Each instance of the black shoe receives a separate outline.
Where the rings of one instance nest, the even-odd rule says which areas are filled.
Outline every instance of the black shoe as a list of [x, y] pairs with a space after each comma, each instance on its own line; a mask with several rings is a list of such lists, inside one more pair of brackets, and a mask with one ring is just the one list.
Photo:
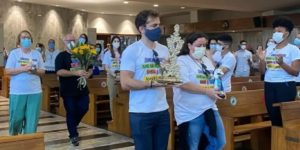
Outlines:
[[71, 140], [70, 141], [73, 146], [79, 146], [79, 141], [78, 137], [73, 137], [69, 139]]

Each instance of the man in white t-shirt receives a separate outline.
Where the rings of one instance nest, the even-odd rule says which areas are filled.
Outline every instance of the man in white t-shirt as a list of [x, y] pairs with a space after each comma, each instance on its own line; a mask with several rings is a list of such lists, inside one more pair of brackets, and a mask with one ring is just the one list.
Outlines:
[[214, 58], [218, 58], [213, 61], [216, 63], [216, 68], [221, 69], [219, 70], [223, 72], [222, 80], [222, 83], [224, 88], [224, 92], [231, 92], [231, 78], [233, 74], [234, 69], [236, 65], [236, 61], [235, 57], [230, 51], [230, 50], [232, 43], [232, 38], [230, 35], [226, 34], [221, 34], [218, 38], [216, 50], [220, 52], [215, 54], [218, 55]]
[[240, 42], [240, 48], [235, 54], [237, 63], [235, 72], [235, 76], [238, 77], [249, 77], [250, 75], [250, 68], [252, 61], [252, 53], [246, 49], [247, 43], [247, 41], [243, 40], [241, 41]]
[[49, 39], [48, 44], [48, 48], [45, 53], [45, 63], [46, 73], [55, 73], [55, 60], [60, 51], [61, 50], [55, 49], [55, 40], [53, 39]]
[[166, 97], [166, 92], [164, 87], [155, 81], [161, 76], [160, 63], [168, 58], [169, 54], [168, 48], [155, 41], [159, 40], [161, 34], [159, 14], [157, 12], [150, 10], [143, 10], [136, 17], [135, 23], [138, 30], [141, 34], [141, 40], [138, 41], [127, 47], [122, 54], [120, 70], [120, 77], [121, 85], [124, 90], [130, 90], [129, 103], [129, 108], [131, 132], [134, 140], [136, 150], [166, 150], [167, 148], [170, 129], [170, 122]]
[[[299, 49], [300, 51], [300, 34], [299, 32], [293, 42], [295, 46], [297, 46]], [[296, 77], [295, 81], [296, 79], [296, 86], [300, 86], [300, 74]]]

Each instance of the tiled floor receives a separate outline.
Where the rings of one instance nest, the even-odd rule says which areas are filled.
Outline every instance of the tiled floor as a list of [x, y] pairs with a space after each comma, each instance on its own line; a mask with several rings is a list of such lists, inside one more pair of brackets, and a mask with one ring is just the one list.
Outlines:
[[[80, 146], [76, 147], [71, 146], [69, 142], [68, 135], [65, 118], [49, 113], [41, 111], [41, 113], [38, 128], [38, 132], [42, 132], [45, 133], [45, 140], [46, 150], [88, 150], [108, 150], [112, 149], [117, 150], [133, 150], [134, 148], [133, 144], [133, 140], [127, 137], [110, 132], [106, 130], [87, 125], [81, 123], [78, 130], [80, 135]], [[3, 100], [0, 104], [0, 135], [8, 135], [8, 102], [3, 102]]]

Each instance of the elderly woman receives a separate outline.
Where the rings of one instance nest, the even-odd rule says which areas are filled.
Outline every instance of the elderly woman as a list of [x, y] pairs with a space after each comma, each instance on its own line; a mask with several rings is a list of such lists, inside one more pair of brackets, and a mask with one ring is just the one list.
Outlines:
[[205, 56], [207, 40], [207, 36], [202, 33], [192, 33], [187, 37], [183, 47], [178, 56], [177, 62], [180, 68], [180, 74], [183, 84], [174, 88], [174, 107], [176, 122], [179, 127], [180, 137], [180, 148], [183, 150], [197, 150], [202, 133], [207, 136], [209, 143], [207, 149], [221, 150], [225, 144], [225, 133], [222, 121], [218, 112], [216, 104], [215, 103], [217, 99], [222, 99], [217, 95], [221, 93], [214, 89], [214, 82], [213, 73], [215, 68], [210, 59]]
[[45, 71], [42, 57], [40, 52], [30, 49], [33, 41], [31, 35], [29, 31], [24, 30], [19, 33], [17, 42], [20, 46], [20, 48], [14, 49], [9, 55], [5, 69], [6, 74], [11, 75], [10, 86], [10, 93], [9, 116], [9, 135], [15, 135], [23, 133], [26, 134], [35, 133], [37, 129], [37, 124], [38, 124], [42, 94], [41, 83], [39, 75], [44, 74]]

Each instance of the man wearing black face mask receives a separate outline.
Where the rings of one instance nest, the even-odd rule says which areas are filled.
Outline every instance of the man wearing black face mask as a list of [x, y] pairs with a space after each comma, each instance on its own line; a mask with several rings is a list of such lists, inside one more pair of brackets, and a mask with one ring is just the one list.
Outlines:
[[170, 123], [165, 88], [160, 84], [155, 81], [160, 77], [160, 62], [167, 59], [169, 55], [168, 48], [158, 43], [161, 33], [159, 16], [157, 12], [150, 10], [143, 10], [136, 17], [135, 24], [142, 36], [141, 40], [134, 43], [126, 48], [122, 55], [120, 70], [121, 70], [120, 79], [122, 88], [126, 90], [130, 90], [129, 107], [131, 132], [134, 140], [136, 150], [166, 150], [167, 148], [170, 129]]

